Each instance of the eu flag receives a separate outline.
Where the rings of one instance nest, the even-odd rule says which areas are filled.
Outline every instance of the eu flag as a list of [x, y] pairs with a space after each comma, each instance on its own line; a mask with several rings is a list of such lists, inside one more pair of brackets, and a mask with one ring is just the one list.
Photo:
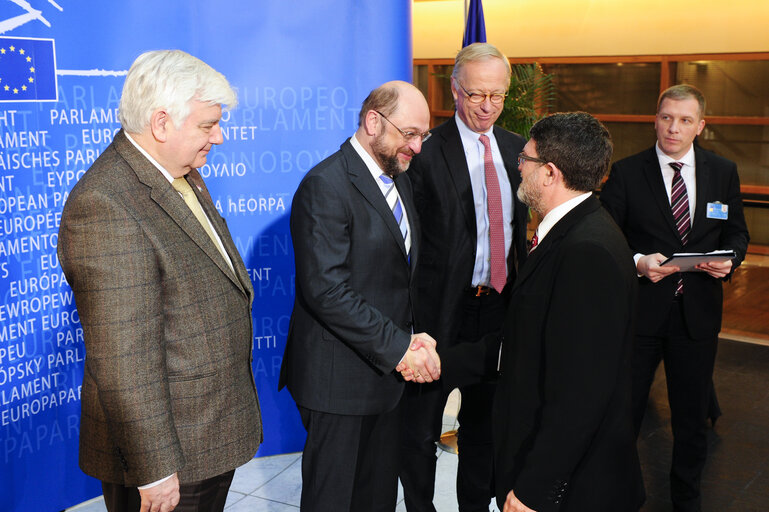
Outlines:
[[57, 83], [54, 44], [53, 39], [16, 38], [0, 37], [0, 102], [19, 101], [57, 101]]
[[484, 17], [482, 4], [482, 0], [470, 0], [462, 46], [464, 47], [476, 42], [486, 42], [486, 34]]

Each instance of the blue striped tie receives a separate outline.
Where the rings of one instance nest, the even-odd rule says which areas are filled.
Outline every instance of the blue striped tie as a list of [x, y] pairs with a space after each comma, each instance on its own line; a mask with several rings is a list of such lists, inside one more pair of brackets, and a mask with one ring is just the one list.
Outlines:
[[392, 178], [382, 173], [378, 178], [389, 187], [385, 193], [385, 198], [393, 214], [405, 241], [408, 234], [408, 227], [403, 215], [403, 212], [400, 200], [396, 191], [395, 190], [394, 182]]

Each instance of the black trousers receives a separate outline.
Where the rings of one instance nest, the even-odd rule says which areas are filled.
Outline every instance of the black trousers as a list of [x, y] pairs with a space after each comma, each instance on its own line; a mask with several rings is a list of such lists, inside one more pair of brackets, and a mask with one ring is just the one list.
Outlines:
[[664, 360], [668, 396], [671, 413], [671, 422], [674, 440], [670, 477], [671, 497], [675, 511], [697, 512], [701, 511], [700, 481], [707, 454], [707, 428], [706, 423], [712, 400], [712, 377], [717, 347], [717, 336], [704, 339], [692, 339], [687, 331], [680, 302], [676, 300], [671, 306], [669, 317], [656, 336], [637, 336], [634, 348], [633, 373], [633, 406], [635, 428], [638, 435], [647, 404], [649, 392], [657, 366]]
[[[399, 475], [404, 491], [405, 504], [408, 512], [436, 512], [432, 503], [435, 486], [436, 454], [436, 441], [440, 438], [443, 413], [449, 390], [444, 390], [439, 381], [431, 384], [418, 384], [408, 383], [401, 404], [401, 447], [402, 461]], [[488, 512], [490, 502], [495, 493], [493, 488], [494, 472], [491, 415], [495, 386], [495, 382], [482, 382], [460, 388], [461, 396], [458, 436], [457, 498], [460, 512]], [[476, 297], [469, 293], [463, 298], [461, 314], [462, 320], [456, 343], [477, 342], [486, 335], [499, 332], [505, 317], [505, 301], [501, 295], [493, 293]], [[441, 340], [437, 340], [439, 353]]]
[[299, 406], [300, 417], [308, 433], [302, 460], [302, 490], [300, 507], [302, 512], [393, 512], [397, 503], [398, 409], [383, 414], [364, 416], [341, 415], [315, 411]]
[[[234, 475], [234, 469], [224, 474], [197, 482], [180, 484], [180, 502], [174, 510], [178, 512], [222, 512], [226, 502], [228, 491]], [[127, 487], [117, 483], [102, 482], [105, 504], [109, 512], [139, 512], [141, 504], [140, 496], [137, 487]]]

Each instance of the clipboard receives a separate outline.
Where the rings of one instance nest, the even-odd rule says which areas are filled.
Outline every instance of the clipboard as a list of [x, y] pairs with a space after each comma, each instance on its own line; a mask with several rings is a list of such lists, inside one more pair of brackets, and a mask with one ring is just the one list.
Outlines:
[[737, 256], [734, 250], [717, 250], [706, 253], [675, 253], [660, 264], [660, 266], [670, 265], [680, 267], [680, 272], [699, 271], [693, 267], [701, 263], [712, 262], [724, 262]]

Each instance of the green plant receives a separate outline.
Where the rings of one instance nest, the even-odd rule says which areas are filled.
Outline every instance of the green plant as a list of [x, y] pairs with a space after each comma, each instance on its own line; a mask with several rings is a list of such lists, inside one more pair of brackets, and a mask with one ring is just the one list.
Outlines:
[[555, 97], [555, 86], [553, 82], [553, 76], [544, 72], [539, 64], [513, 64], [509, 93], [505, 100], [503, 111], [496, 123], [506, 129], [517, 133], [528, 139], [530, 129], [534, 123], [549, 111]]

